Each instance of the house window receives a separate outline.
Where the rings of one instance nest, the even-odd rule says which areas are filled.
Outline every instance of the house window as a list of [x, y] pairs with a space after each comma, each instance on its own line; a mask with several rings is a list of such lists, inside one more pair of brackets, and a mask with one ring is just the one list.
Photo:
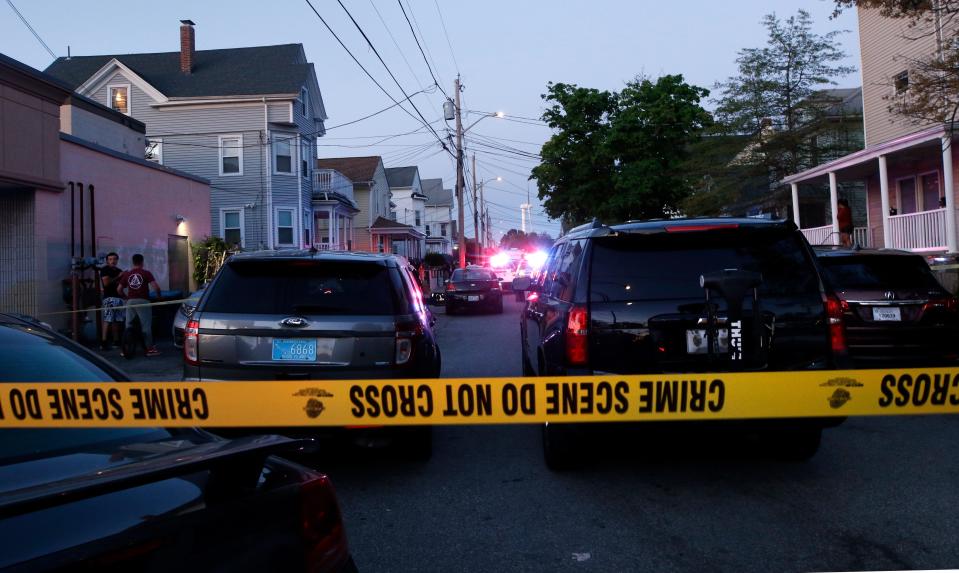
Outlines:
[[312, 214], [310, 211], [305, 211], [303, 214], [303, 245], [312, 245], [311, 241]]
[[294, 243], [294, 226], [293, 228], [294, 212], [292, 209], [277, 209], [276, 217], [277, 235], [277, 242], [279, 245], [292, 246]]
[[895, 95], [900, 95], [904, 94], [907, 90], [909, 86], [909, 78], [908, 71], [903, 71], [893, 77], [893, 84], [895, 91]]
[[420, 226], [421, 224], [421, 211], [419, 210], [415, 210], [415, 226]]
[[427, 237], [430, 237], [431, 235], [431, 227], [430, 225], [426, 225], [425, 228], [425, 233]]
[[301, 176], [305, 177], [309, 177], [310, 158], [312, 157], [310, 151], [310, 142], [306, 139], [301, 140]]
[[278, 174], [293, 174], [292, 170], [293, 160], [292, 155], [293, 147], [291, 143], [293, 136], [289, 134], [278, 133], [274, 135], [273, 143], [274, 155], [274, 172]]
[[145, 160], [161, 164], [163, 163], [162, 156], [162, 139], [147, 139], [145, 150]]
[[308, 106], [309, 101], [309, 97], [307, 89], [301, 87], [301, 96], [300, 100], [301, 106], [301, 114], [306, 117], [310, 117], [307, 112], [309, 105]]
[[378, 235], [378, 240], [377, 244], [379, 253], [383, 253], [384, 251], [384, 239], [383, 235]]
[[223, 136], [219, 136], [219, 144], [220, 166], [219, 173], [221, 176], [242, 175], [243, 171], [243, 162], [242, 151], [243, 141], [241, 135], [227, 135]]
[[221, 210], [221, 222], [222, 236], [225, 242], [231, 246], [243, 246], [243, 210], [235, 209], [237, 210]]
[[447, 237], [447, 224], [445, 223], [440, 223], [440, 233], [442, 237]]
[[116, 111], [128, 115], [130, 114], [130, 84], [124, 85], [112, 85], [108, 87], [109, 101], [110, 107]]

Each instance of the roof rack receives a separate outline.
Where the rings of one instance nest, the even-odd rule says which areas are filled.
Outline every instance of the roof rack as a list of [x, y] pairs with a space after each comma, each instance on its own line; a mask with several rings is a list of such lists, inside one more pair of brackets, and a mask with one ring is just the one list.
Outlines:
[[573, 228], [568, 231], [567, 230], [567, 234], [585, 230], [601, 228], [605, 226], [598, 219], [594, 217], [590, 223], [583, 224]]

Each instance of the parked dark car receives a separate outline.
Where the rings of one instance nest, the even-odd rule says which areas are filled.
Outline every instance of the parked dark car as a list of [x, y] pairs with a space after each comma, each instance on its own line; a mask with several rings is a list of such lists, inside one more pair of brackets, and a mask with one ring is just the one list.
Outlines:
[[[521, 323], [523, 368], [526, 375], [566, 375], [801, 370], [830, 368], [842, 361], [845, 350], [840, 332], [829, 321], [842, 318], [837, 305], [825, 297], [811, 248], [793, 224], [755, 219], [689, 219], [630, 223], [613, 226], [590, 224], [572, 230], [554, 244], [545, 267], [534, 282], [520, 278], [514, 288], [530, 292]], [[838, 422], [806, 419], [769, 421], [755, 424], [786, 458], [807, 458], [818, 450], [822, 428]], [[550, 423], [544, 427], [544, 450], [548, 466], [558, 468], [576, 464], [585, 446], [586, 426]]]
[[[417, 282], [404, 259], [391, 255], [360, 253], [300, 251], [273, 251], [235, 255], [228, 259], [206, 289], [186, 328], [184, 344], [184, 379], [198, 381], [235, 380], [325, 380], [403, 378], [439, 378], [441, 367], [441, 354], [432, 330], [433, 321]], [[401, 437], [400, 443], [412, 459], [428, 459], [432, 448], [431, 427], [379, 429], [363, 428], [363, 432]], [[308, 428], [309, 435], [314, 435], [316, 428]]]
[[447, 314], [451, 315], [464, 310], [482, 310], [498, 313], [503, 313], [503, 294], [498, 276], [491, 269], [475, 266], [471, 266], [464, 269], [455, 269], [447, 283], [445, 301]]
[[[228, 441], [198, 429], [137, 428], [133, 429], [3, 429], [0, 444], [0, 571], [95, 571], [114, 572], [157, 570], [201, 571], [355, 571], [334, 490], [326, 476], [276, 456], [300, 452], [305, 443], [280, 436], [254, 436]], [[61, 381], [127, 382], [126, 376], [97, 355], [35, 323], [0, 314], [0, 382]]]
[[848, 352], [857, 367], [898, 367], [944, 365], [955, 365], [959, 359], [959, 310], [956, 299], [935, 278], [924, 257], [906, 251], [823, 247], [816, 250], [826, 288], [833, 293], [841, 308]]

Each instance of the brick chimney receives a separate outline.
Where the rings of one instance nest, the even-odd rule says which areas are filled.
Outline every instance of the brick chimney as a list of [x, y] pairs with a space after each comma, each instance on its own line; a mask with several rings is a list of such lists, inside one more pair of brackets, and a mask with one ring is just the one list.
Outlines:
[[190, 20], [181, 20], [180, 35], [180, 69], [183, 74], [191, 74], [194, 65], [195, 53], [195, 41], [194, 22]]

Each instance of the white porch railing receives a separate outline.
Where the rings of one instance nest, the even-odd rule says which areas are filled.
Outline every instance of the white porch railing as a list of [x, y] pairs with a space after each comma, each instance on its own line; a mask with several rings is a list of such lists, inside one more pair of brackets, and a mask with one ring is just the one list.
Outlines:
[[313, 245], [318, 251], [338, 251], [345, 250], [345, 246], [337, 243], [326, 243], [318, 242]]
[[[814, 246], [823, 245], [832, 245], [838, 242], [838, 236], [834, 235], [832, 225], [818, 227], [805, 229], [800, 230], [806, 237], [810, 244]], [[853, 244], [863, 247], [872, 247], [872, 242], [867, 227], [855, 227], [853, 231]]]
[[945, 208], [902, 215], [889, 216], [889, 224], [892, 248], [917, 251], [942, 250], [947, 248], [945, 225]]
[[353, 182], [343, 174], [333, 169], [318, 169], [314, 171], [313, 186], [313, 193], [335, 193], [348, 198], [352, 201], [354, 201]]
[[801, 231], [805, 236], [810, 244], [814, 246], [821, 245], [826, 245], [833, 244], [833, 229], [832, 225], [818, 227], [805, 229], [801, 229]]

